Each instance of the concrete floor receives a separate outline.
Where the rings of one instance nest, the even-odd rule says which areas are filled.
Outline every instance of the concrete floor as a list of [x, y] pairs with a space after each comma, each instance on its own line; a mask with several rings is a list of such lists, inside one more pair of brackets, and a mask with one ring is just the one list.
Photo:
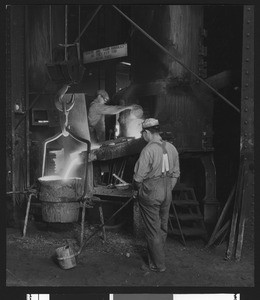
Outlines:
[[[79, 286], [94, 287], [98, 286], [107, 287], [148, 287], [151, 293], [155, 287], [254, 287], [254, 246], [250, 243], [244, 243], [241, 262], [228, 261], [224, 259], [227, 246], [225, 242], [212, 249], [205, 249], [203, 240], [198, 239], [188, 240], [185, 248], [176, 237], [169, 236], [166, 247], [167, 269], [165, 273], [155, 273], [141, 270], [142, 258], [146, 253], [144, 240], [135, 240], [132, 235], [122, 232], [107, 232], [107, 239], [105, 243], [99, 235], [92, 238], [86, 246], [79, 257], [75, 268], [67, 270], [62, 269], [52, 260], [56, 249], [66, 244], [66, 238], [77, 245], [80, 234], [80, 226], [76, 224], [61, 228], [48, 227], [36, 222], [30, 222], [26, 237], [22, 238], [20, 230], [13, 228], [7, 228], [6, 255], [6, 286]], [[86, 228], [86, 236], [90, 233]]]

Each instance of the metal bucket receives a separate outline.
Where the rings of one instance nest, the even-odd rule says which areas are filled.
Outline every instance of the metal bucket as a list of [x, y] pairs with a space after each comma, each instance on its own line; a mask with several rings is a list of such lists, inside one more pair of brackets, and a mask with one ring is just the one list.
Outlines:
[[59, 264], [62, 269], [70, 269], [75, 267], [76, 265], [76, 256], [72, 248], [68, 245], [61, 247], [56, 249], [56, 253], [57, 259]]
[[58, 176], [45, 176], [38, 179], [40, 185], [39, 198], [42, 203], [42, 217], [44, 221], [49, 222], [67, 223], [78, 222], [79, 210], [80, 205], [77, 201], [82, 194], [82, 185], [81, 178], [75, 177], [64, 179]]

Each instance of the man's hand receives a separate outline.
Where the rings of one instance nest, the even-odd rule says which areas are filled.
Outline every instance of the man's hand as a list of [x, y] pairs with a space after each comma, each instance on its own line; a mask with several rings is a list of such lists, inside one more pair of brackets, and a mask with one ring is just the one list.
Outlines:
[[133, 186], [134, 190], [138, 191], [139, 190], [141, 186], [141, 182], [136, 182], [138, 181], [133, 180]]
[[134, 190], [133, 193], [133, 198], [135, 198], [135, 200], [138, 196], [138, 191]]

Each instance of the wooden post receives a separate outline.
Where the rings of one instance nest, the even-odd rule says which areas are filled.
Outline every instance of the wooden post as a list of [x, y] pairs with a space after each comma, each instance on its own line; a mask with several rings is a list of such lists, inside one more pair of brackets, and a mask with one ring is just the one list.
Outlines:
[[80, 244], [82, 247], [84, 238], [84, 233], [85, 217], [85, 212], [86, 204], [86, 200], [83, 201], [82, 212], [81, 227], [81, 237]]
[[27, 226], [29, 214], [30, 206], [31, 202], [31, 198], [33, 194], [29, 194], [29, 196], [27, 202], [27, 206], [25, 219], [23, 231], [23, 237], [25, 237], [26, 233]]
[[106, 235], [104, 223], [104, 219], [103, 214], [102, 206], [100, 203], [99, 208], [99, 210], [101, 225], [103, 225], [102, 229], [103, 233], [103, 240], [106, 241]]

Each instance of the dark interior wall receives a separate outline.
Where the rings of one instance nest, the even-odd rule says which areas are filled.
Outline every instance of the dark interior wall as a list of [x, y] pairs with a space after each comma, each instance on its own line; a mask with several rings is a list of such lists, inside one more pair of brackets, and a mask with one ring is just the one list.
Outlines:
[[[207, 52], [208, 62], [208, 70], [209, 76], [230, 68], [239, 72], [241, 71], [241, 64], [242, 45], [243, 5], [206, 5], [204, 8], [204, 25], [208, 32], [207, 36], [208, 54]], [[240, 76], [235, 76], [239, 83], [241, 78]]]
[[[210, 5], [205, 7], [204, 22], [207, 33], [206, 43], [208, 48], [207, 63], [208, 75], [210, 76], [224, 70], [231, 70], [231, 84], [218, 92], [222, 94], [233, 104], [240, 108], [241, 96], [241, 87], [242, 47], [243, 6], [239, 5], [221, 6]], [[213, 127], [214, 132], [213, 145], [215, 149], [214, 156], [217, 174], [217, 197], [220, 202], [225, 202], [233, 184], [236, 179], [239, 165], [240, 131], [240, 114], [215, 95], [214, 97], [215, 101], [214, 104]]]
[[[162, 59], [159, 54], [163, 54], [158, 51], [158, 47], [146, 37], [138, 30], [134, 28], [131, 42], [131, 46], [132, 54], [131, 61], [133, 62], [131, 71], [132, 75], [132, 79], [133, 83], [140, 83], [152, 81], [161, 78], [163, 78], [168, 75], [169, 69], [162, 63]], [[162, 15], [167, 13], [164, 6], [148, 5], [139, 7], [137, 6], [133, 6], [131, 12], [131, 16], [136, 24], [149, 34], [155, 39], [162, 43], [166, 41], [166, 36], [163, 42], [165, 34], [161, 33], [161, 26], [158, 26], [159, 17], [162, 18]], [[142, 67], [145, 65], [145, 68]]]
[[48, 18], [48, 6], [43, 6], [28, 6], [28, 20], [29, 24], [28, 29], [29, 30], [28, 35], [30, 37], [29, 42], [29, 82], [29, 86], [30, 90], [39, 90], [43, 88], [43, 84], [48, 78], [46, 71], [45, 65], [50, 59], [50, 51], [49, 44], [50, 40], [49, 31], [48, 24], [49, 26]]

